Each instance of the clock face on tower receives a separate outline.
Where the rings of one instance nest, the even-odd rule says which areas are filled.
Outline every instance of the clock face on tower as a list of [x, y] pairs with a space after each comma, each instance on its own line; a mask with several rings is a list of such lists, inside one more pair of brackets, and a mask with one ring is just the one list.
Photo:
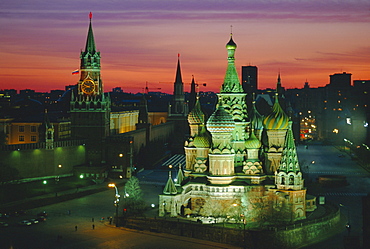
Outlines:
[[86, 94], [90, 94], [94, 93], [95, 89], [95, 84], [93, 80], [84, 80], [81, 84], [81, 88], [82, 92]]

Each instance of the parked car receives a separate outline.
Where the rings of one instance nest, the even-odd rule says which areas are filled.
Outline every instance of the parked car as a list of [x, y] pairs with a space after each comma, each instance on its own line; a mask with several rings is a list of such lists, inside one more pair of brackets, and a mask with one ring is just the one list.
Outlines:
[[18, 223], [18, 224], [22, 226], [28, 226], [32, 224], [29, 220], [23, 220]]
[[40, 222], [36, 219], [29, 219], [29, 220], [32, 224], [36, 224]]
[[4, 222], [0, 222], [0, 227], [8, 227], [9, 225], [8, 224]]

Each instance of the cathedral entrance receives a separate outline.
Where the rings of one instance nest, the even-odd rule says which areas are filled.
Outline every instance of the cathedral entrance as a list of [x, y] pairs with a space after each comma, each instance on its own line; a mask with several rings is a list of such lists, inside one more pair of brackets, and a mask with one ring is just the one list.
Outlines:
[[181, 214], [185, 216], [188, 215], [198, 215], [201, 209], [205, 203], [205, 201], [203, 198], [199, 197], [195, 198], [189, 198], [186, 202], [181, 208]]

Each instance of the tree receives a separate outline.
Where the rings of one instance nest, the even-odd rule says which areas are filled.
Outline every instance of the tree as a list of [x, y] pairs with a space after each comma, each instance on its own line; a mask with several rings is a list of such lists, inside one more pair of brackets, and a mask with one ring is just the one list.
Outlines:
[[123, 202], [122, 207], [123, 205], [123, 210], [126, 210], [124, 215], [136, 214], [140, 214], [144, 212], [146, 208], [146, 204], [142, 197], [143, 197], [143, 194], [139, 184], [139, 180], [135, 177], [131, 177], [127, 182], [125, 185], [125, 190]]
[[127, 182], [125, 185], [125, 194], [127, 198], [131, 198], [135, 200], [143, 199], [142, 198], [142, 191], [140, 187], [138, 178], [134, 177], [131, 177]]

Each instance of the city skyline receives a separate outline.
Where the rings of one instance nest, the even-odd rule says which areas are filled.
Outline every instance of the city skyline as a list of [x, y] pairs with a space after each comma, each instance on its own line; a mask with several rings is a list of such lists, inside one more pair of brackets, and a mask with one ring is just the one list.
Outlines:
[[126, 92], [142, 92], [148, 82], [149, 91], [159, 91], [172, 93], [176, 69], [177, 55], [181, 54], [180, 60], [185, 91], [190, 91], [190, 83], [193, 74], [201, 90], [218, 92], [223, 82], [227, 61], [227, 53], [225, 46], [232, 31], [234, 40], [238, 47], [235, 55], [237, 69], [240, 77], [241, 66], [254, 65], [259, 69], [259, 89], [275, 88], [277, 74], [281, 73], [282, 85], [286, 88], [302, 88], [306, 79], [314, 87], [324, 86], [329, 83], [329, 75], [343, 72], [352, 73], [352, 80], [363, 80], [370, 79], [370, 34], [365, 32], [370, 20], [370, 2], [357, 0], [346, 3], [338, 1], [290, 1], [286, 0], [270, 1], [205, 1], [171, 1], [165, 0], [112, 2], [88, 1], [39, 1], [24, 5], [21, 0], [0, 3], [0, 28], [1, 32], [0, 47], [0, 75], [1, 89], [34, 89], [38, 91], [48, 91], [54, 89], [64, 89], [64, 86], [76, 84], [80, 77], [71, 73], [80, 66], [79, 53], [85, 46], [90, 10], [93, 14], [92, 20], [96, 46], [102, 57], [102, 76], [105, 92], [119, 86]]

